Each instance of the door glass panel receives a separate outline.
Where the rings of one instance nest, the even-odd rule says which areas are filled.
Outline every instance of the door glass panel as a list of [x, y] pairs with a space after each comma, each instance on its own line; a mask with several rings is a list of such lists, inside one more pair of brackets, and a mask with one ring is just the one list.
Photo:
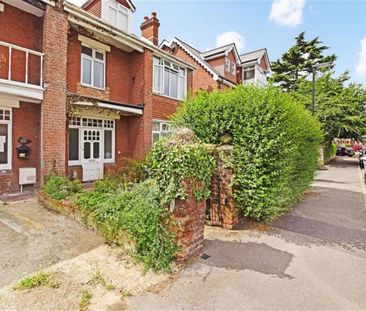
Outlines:
[[90, 159], [91, 151], [91, 146], [90, 142], [84, 142], [84, 159]]
[[93, 145], [93, 158], [95, 159], [99, 159], [100, 155], [100, 143], [98, 142], [94, 142]]
[[73, 161], [79, 160], [79, 129], [71, 128], [69, 130], [69, 160], [71, 161], [75, 160]]
[[112, 159], [112, 131], [105, 131], [104, 134], [104, 158], [107, 159]]
[[7, 164], [8, 162], [8, 125], [6, 124], [0, 124], [0, 134], [1, 142], [2, 146], [0, 146], [0, 164]]

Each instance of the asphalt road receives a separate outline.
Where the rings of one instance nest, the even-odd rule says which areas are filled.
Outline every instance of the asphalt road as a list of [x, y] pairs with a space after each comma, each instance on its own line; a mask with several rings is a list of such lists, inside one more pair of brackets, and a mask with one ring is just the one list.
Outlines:
[[338, 158], [324, 169], [318, 172], [315, 182], [302, 201], [296, 206], [292, 212], [275, 221], [270, 227], [255, 230], [244, 226], [241, 230], [231, 231], [215, 228], [207, 228], [204, 256], [188, 266], [177, 280], [158, 293], [150, 293], [127, 300], [127, 308], [143, 310], [213, 310], [244, 310], [285, 310], [366, 310], [366, 212], [361, 177], [356, 158]]

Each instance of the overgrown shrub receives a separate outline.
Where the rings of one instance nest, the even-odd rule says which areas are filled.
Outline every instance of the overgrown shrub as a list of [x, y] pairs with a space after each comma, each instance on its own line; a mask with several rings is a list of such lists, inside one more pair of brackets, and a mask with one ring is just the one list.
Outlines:
[[333, 143], [329, 142], [324, 145], [324, 163], [327, 163], [332, 157], [336, 155], [337, 145]]
[[51, 174], [45, 178], [45, 182], [42, 189], [45, 193], [49, 195], [53, 198], [58, 200], [62, 200], [68, 197], [73, 194], [78, 193], [82, 190], [82, 186], [80, 180], [75, 180], [71, 181], [71, 180], [65, 177], [55, 174]]
[[234, 167], [233, 194], [237, 204], [243, 211], [245, 215], [257, 219], [269, 219], [286, 211], [296, 201], [312, 180], [317, 164], [318, 149], [322, 136], [319, 124], [302, 106], [297, 104], [290, 96], [275, 88], [239, 87], [230, 91], [201, 92], [194, 98], [187, 100], [177, 113], [174, 119], [177, 126], [184, 126], [190, 128], [204, 143], [219, 144], [221, 135], [227, 132], [232, 134], [232, 142], [234, 146]]
[[102, 229], [104, 234], [107, 239], [112, 240], [119, 236], [126, 234], [134, 240], [135, 244], [135, 254], [138, 259], [143, 262], [146, 268], [151, 268], [157, 271], [162, 270], [168, 270], [177, 250], [174, 234], [170, 231], [171, 221], [169, 211], [161, 205], [160, 199], [162, 195], [157, 185], [156, 181], [150, 179], [140, 183], [132, 185], [129, 189], [118, 189], [114, 194], [110, 194], [103, 192], [92, 191], [84, 193], [79, 197], [77, 203], [85, 214], [97, 224]]
[[149, 168], [151, 177], [156, 180], [161, 191], [163, 204], [167, 204], [174, 199], [185, 199], [187, 194], [183, 185], [183, 180], [191, 180], [193, 188], [193, 194], [197, 200], [202, 200], [208, 198], [210, 194], [211, 177], [214, 169], [214, 160], [211, 154], [210, 147], [204, 144], [188, 129], [178, 129], [175, 133], [166, 138], [159, 140], [155, 145], [151, 153]]

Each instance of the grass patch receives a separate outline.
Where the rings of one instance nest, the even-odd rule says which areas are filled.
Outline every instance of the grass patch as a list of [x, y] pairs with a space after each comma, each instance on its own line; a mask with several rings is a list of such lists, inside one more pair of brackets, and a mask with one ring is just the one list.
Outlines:
[[33, 288], [41, 286], [48, 286], [54, 288], [59, 288], [60, 284], [56, 279], [54, 274], [47, 272], [45, 272], [41, 271], [31, 276], [27, 277], [24, 278], [17, 283], [13, 288], [13, 290], [19, 290], [19, 291], [32, 289]]
[[79, 306], [80, 311], [83, 311], [87, 309], [87, 308], [90, 304], [91, 298], [92, 300], [92, 295], [90, 291], [88, 290], [84, 290], [81, 295], [80, 299]]
[[99, 269], [99, 266], [96, 264], [94, 271], [92, 273], [92, 277], [90, 281], [91, 283], [96, 285], [99, 284], [103, 286], [108, 290], [112, 290], [115, 289], [115, 286], [102, 275]]
[[132, 297], [133, 295], [133, 294], [130, 290], [126, 289], [123, 289], [121, 292], [121, 299], [124, 300], [125, 298]]

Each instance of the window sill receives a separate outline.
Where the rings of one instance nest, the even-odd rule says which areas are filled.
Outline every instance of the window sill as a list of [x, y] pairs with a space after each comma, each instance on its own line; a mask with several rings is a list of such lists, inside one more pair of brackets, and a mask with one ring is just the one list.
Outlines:
[[186, 98], [182, 99], [175, 98], [165, 95], [154, 92], [153, 91], [153, 95], [159, 96], [165, 98], [173, 100], [180, 102], [184, 101], [185, 99], [186, 101]]
[[83, 84], [85, 83], [80, 83], [80, 86], [87, 88], [89, 88], [101, 91], [106, 91], [106, 88], [105, 87], [103, 88], [96, 87], [91, 85]]

